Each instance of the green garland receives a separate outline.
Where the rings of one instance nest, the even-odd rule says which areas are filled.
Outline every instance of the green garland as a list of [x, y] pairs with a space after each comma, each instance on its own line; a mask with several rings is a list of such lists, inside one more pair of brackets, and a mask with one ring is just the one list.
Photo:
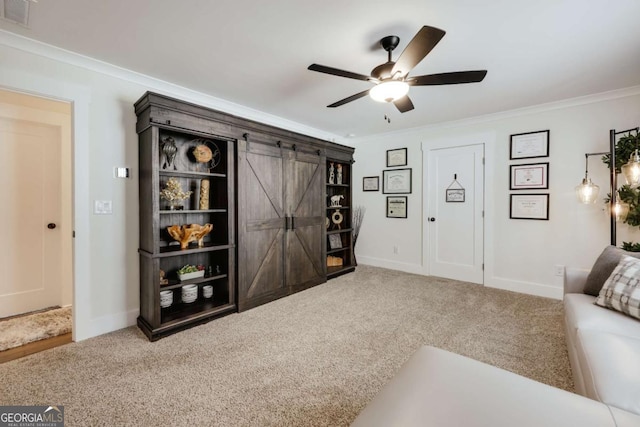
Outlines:
[[[640, 188], [633, 188], [626, 184], [619, 188], [617, 192], [619, 200], [629, 205], [629, 212], [624, 223], [634, 226], [640, 227]], [[621, 174], [621, 167], [628, 162], [630, 157], [636, 149], [640, 149], [640, 134], [632, 135], [631, 133], [620, 138], [615, 147], [616, 163], [616, 172]], [[640, 252], [640, 244], [634, 244], [630, 242], [623, 242], [623, 247], [631, 248], [637, 245]], [[608, 154], [602, 157], [602, 161], [610, 168], [610, 155]], [[608, 202], [609, 196], [606, 201]]]
[[623, 222], [632, 226], [636, 226], [640, 227], [640, 189], [636, 188], [635, 189], [625, 184], [618, 191], [618, 199], [623, 202], [629, 204], [629, 212], [626, 218]]
[[[616, 172], [621, 174], [621, 167], [628, 162], [631, 155], [636, 149], [640, 149], [640, 135], [632, 135], [630, 134], [620, 138], [615, 148], [616, 164]], [[610, 168], [610, 155], [608, 154], [602, 157], [602, 161]]]

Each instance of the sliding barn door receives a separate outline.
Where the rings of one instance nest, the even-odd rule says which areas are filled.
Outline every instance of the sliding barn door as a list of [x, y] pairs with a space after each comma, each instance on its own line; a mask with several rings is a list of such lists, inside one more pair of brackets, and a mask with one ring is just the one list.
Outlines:
[[298, 150], [288, 152], [285, 170], [285, 191], [286, 209], [289, 217], [286, 235], [285, 260], [285, 270], [286, 284], [290, 289], [291, 293], [326, 281], [326, 264], [323, 258], [322, 244], [324, 239], [325, 205], [323, 196], [324, 182], [324, 157], [317, 152], [306, 153]]
[[279, 147], [240, 141], [238, 157], [238, 177], [239, 181], [238, 196], [239, 204], [238, 211], [238, 251], [239, 255], [238, 270], [238, 309], [242, 311], [283, 296], [287, 293], [284, 280], [284, 254], [286, 215], [284, 200], [284, 165], [281, 151]]

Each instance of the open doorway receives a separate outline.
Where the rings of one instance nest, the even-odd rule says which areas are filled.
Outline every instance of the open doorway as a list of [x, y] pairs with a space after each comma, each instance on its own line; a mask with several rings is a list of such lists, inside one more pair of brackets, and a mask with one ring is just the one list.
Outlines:
[[4, 225], [5, 244], [0, 247], [0, 268], [4, 277], [0, 285], [0, 353], [9, 351], [24, 356], [25, 346], [39, 350], [71, 341], [73, 286], [73, 224], [72, 109], [70, 103], [7, 90], [0, 90], [0, 157], [4, 164], [0, 171], [0, 181], [4, 187], [4, 207], [0, 212], [0, 223]]

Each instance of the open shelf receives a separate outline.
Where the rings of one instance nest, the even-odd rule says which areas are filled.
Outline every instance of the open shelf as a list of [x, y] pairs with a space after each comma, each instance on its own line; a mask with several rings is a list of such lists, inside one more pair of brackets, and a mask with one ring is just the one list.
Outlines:
[[328, 236], [329, 235], [332, 234], [336, 234], [343, 233], [352, 232], [352, 229], [350, 228], [346, 228], [348, 229], [343, 229], [327, 231]]
[[181, 255], [186, 255], [199, 253], [206, 252], [217, 251], [229, 249], [234, 247], [236, 245], [221, 245], [208, 243], [201, 247], [192, 247], [185, 249], [181, 249], [179, 245], [173, 245], [160, 248], [160, 253], [155, 255], [157, 257], [161, 257]]
[[327, 210], [342, 209], [350, 209], [350, 207], [348, 206], [337, 206], [339, 207], [334, 206], [334, 207], [329, 206], [328, 205]]
[[350, 185], [348, 184], [332, 184], [326, 183], [327, 187], [350, 187]]
[[209, 209], [205, 210], [161, 210], [158, 212], [162, 215], [167, 215], [172, 214], [170, 215], [181, 214], [188, 214], [197, 213], [195, 214], [204, 213], [226, 213], [228, 209]]
[[161, 309], [161, 326], [168, 326], [180, 322], [195, 320], [200, 317], [208, 317], [217, 311], [223, 311], [231, 306], [235, 306], [235, 304], [230, 304], [226, 301], [216, 299], [214, 290], [214, 297], [207, 299], [200, 297], [193, 303], [183, 303], [179, 301], [179, 295], [176, 295], [178, 299], [169, 307]]
[[226, 178], [226, 174], [216, 173], [199, 172], [193, 171], [160, 170], [159, 173], [160, 176], [186, 177], [209, 177]]
[[205, 283], [221, 279], [229, 277], [225, 274], [224, 274], [214, 276], [198, 278], [197, 279], [187, 280], [183, 282], [179, 282], [178, 280], [169, 280], [169, 285], [160, 285], [160, 291], [176, 289], [186, 285], [197, 284]]
[[328, 278], [332, 278], [351, 272], [355, 270], [355, 266], [351, 265], [346, 265], [348, 266], [343, 266], [327, 267], [327, 274]]

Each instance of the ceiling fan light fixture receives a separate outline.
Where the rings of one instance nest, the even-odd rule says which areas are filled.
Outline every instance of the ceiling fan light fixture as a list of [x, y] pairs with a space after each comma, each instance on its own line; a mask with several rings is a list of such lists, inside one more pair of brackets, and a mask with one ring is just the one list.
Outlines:
[[384, 81], [376, 85], [369, 90], [369, 94], [372, 99], [378, 102], [393, 102], [407, 95], [409, 91], [409, 84], [403, 81], [392, 80], [390, 81]]

